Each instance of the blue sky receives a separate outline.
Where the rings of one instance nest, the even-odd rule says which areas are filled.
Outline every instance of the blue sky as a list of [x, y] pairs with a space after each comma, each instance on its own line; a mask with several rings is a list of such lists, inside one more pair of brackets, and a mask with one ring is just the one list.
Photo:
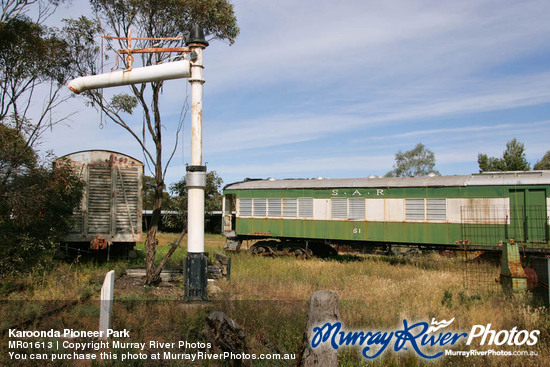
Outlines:
[[[395, 152], [412, 149], [419, 141], [436, 154], [436, 168], [443, 174], [466, 174], [477, 172], [477, 154], [481, 152], [500, 157], [507, 141], [515, 137], [526, 145], [527, 158], [533, 165], [550, 147], [550, 1], [353, 1], [295, 0], [265, 1], [241, 0], [234, 3], [241, 34], [233, 46], [216, 40], [205, 50], [204, 135], [204, 161], [228, 183], [251, 177], [259, 178], [366, 177], [372, 174], [381, 175], [392, 169]], [[77, 111], [69, 125], [56, 127], [39, 148], [61, 155], [84, 149], [107, 149], [120, 151], [141, 158], [140, 148], [125, 131], [107, 120], [99, 130], [99, 114], [76, 98], [57, 113]], [[190, 90], [187, 80], [167, 81], [161, 104], [168, 138], [173, 140], [174, 127]], [[168, 183], [178, 180], [185, 174], [185, 163], [189, 162], [190, 119], [184, 122], [184, 133], [166, 178]], [[88, 11], [86, 2], [74, 0], [70, 8], [62, 8], [56, 16], [75, 17]], [[131, 119], [140, 127], [141, 117], [138, 111]], [[124, 92], [124, 86], [114, 93]]]

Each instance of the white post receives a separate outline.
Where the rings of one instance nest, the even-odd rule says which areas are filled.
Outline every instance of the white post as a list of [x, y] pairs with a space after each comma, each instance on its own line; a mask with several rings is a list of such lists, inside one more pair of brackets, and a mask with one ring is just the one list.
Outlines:
[[204, 253], [204, 208], [205, 198], [204, 191], [206, 183], [205, 177], [206, 167], [203, 166], [202, 157], [202, 109], [203, 87], [204, 82], [203, 75], [203, 53], [204, 45], [195, 43], [190, 45], [190, 47], [196, 56], [195, 60], [191, 62], [191, 76], [189, 80], [191, 87], [191, 163], [187, 175], [188, 201], [188, 252], [193, 253]]
[[114, 270], [110, 270], [106, 275], [103, 285], [101, 289], [100, 304], [100, 313], [99, 330], [101, 334], [101, 339], [106, 339], [107, 331], [112, 326], [111, 320], [113, 308], [114, 278]]
[[206, 289], [207, 283], [207, 264], [208, 260], [204, 253], [204, 217], [206, 174], [206, 168], [203, 164], [202, 155], [202, 104], [204, 79], [203, 78], [203, 49], [209, 45], [204, 36], [203, 31], [196, 25], [192, 30], [187, 45], [190, 49], [191, 75], [189, 81], [191, 85], [191, 163], [187, 168], [186, 182], [188, 197], [187, 223], [188, 227], [188, 252], [185, 262], [185, 299], [190, 300], [198, 300], [202, 301], [207, 299]]

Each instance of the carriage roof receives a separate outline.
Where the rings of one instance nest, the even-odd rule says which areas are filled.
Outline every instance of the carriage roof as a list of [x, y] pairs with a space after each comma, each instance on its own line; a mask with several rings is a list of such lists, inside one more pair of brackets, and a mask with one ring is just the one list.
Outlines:
[[410, 177], [379, 177], [340, 179], [327, 179], [323, 178], [305, 179], [246, 179], [244, 181], [225, 185], [224, 190], [282, 189], [295, 189], [359, 188], [422, 187], [445, 187], [468, 186], [491, 186], [550, 185], [550, 170], [542, 170], [540, 171], [523, 171], [489, 172], [467, 175], [461, 175]]

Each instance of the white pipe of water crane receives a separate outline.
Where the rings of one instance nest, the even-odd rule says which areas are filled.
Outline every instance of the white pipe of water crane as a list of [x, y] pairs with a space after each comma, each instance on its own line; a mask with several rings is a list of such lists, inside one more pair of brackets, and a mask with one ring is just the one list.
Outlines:
[[183, 78], [187, 78], [191, 76], [190, 62], [187, 60], [182, 60], [156, 65], [137, 68], [127, 71], [120, 71], [76, 78], [69, 83], [68, 88], [72, 91], [78, 94], [87, 90], [149, 82], [174, 79]]
[[192, 45], [193, 52], [195, 53], [195, 57], [191, 65], [191, 76], [189, 79], [191, 86], [191, 166], [188, 168], [200, 168], [200, 171], [193, 172], [189, 171], [187, 175], [188, 201], [188, 253], [204, 253], [204, 209], [205, 203], [206, 169], [203, 165], [202, 154], [202, 109], [203, 87], [204, 82], [203, 75], [203, 45]]

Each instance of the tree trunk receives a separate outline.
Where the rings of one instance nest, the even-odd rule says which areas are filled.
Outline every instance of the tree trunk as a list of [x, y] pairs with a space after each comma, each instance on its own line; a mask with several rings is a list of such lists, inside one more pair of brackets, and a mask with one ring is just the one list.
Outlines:
[[158, 226], [160, 221], [161, 213], [160, 204], [157, 208], [157, 199], [155, 199], [155, 207], [154, 207], [151, 221], [151, 225], [147, 235], [146, 244], [146, 256], [145, 260], [146, 266], [146, 281], [145, 283], [149, 285], [157, 282], [161, 277], [154, 277], [156, 270], [155, 264], [154, 262], [156, 254], [156, 250], [158, 245], [158, 241], [156, 239], [156, 234], [158, 230]]
[[[161, 217], [161, 207], [163, 198], [164, 186], [162, 164], [162, 129], [160, 112], [158, 104], [159, 93], [162, 83], [152, 83], [154, 123], [154, 131], [153, 138], [156, 150], [155, 169], [155, 179], [156, 183], [155, 198], [151, 223], [151, 227], [148, 233], [147, 239], [146, 262], [146, 284], [150, 285], [160, 281], [160, 273], [166, 261], [163, 261], [162, 265], [157, 269], [154, 262], [158, 243], [156, 236]], [[168, 253], [173, 253], [175, 248]]]
[[156, 184], [154, 205], [150, 228], [147, 235], [146, 246], [146, 279], [145, 284], [150, 285], [160, 281], [160, 271], [163, 269], [158, 270], [155, 266], [155, 259], [158, 242], [156, 236], [161, 217], [161, 209], [163, 193], [163, 186], [162, 177], [156, 177], [157, 184]]

